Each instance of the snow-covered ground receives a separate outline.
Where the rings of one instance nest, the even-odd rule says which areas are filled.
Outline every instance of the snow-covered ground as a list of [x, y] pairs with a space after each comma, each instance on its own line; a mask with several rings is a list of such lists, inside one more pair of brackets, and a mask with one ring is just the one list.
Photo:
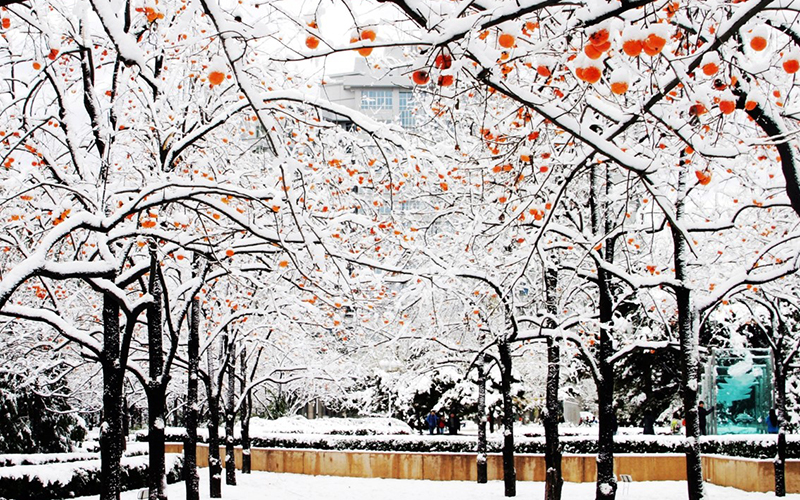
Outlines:
[[[272, 420], [255, 417], [250, 420], [250, 438], [269, 436], [281, 434], [334, 435], [408, 435], [416, 433], [410, 426], [398, 419], [386, 417], [330, 418], [308, 419], [299, 415], [293, 415]], [[181, 427], [166, 427], [167, 436], [184, 435], [185, 429]], [[198, 436], [207, 440], [208, 432], [206, 426], [200, 426], [198, 430]], [[237, 423], [234, 430], [235, 437], [241, 437], [241, 424]], [[141, 429], [135, 434], [146, 436], [148, 429]], [[224, 427], [220, 427], [220, 436], [224, 435]]]
[[250, 420], [250, 432], [252, 436], [277, 433], [331, 434], [354, 434], [360, 432], [365, 432], [377, 434], [410, 434], [414, 431], [405, 423], [395, 418], [383, 417], [348, 418], [328, 418], [310, 419], [297, 415], [296, 416], [284, 417], [272, 420], [255, 417]]
[[[502, 481], [493, 481], [481, 486], [473, 482], [453, 481], [429, 481], [386, 479], [370, 479], [255, 472], [249, 475], [237, 474], [238, 486], [223, 486], [223, 499], [228, 500], [259, 500], [266, 498], [285, 500], [341, 499], [354, 500], [402, 500], [432, 498], [449, 498], [461, 500], [504, 500]], [[686, 483], [675, 481], [630, 483], [627, 488], [622, 484], [616, 497], [621, 500], [676, 500], [687, 498]], [[706, 484], [708, 500], [764, 500], [775, 497], [773, 493], [750, 493], [730, 488]], [[593, 500], [595, 483], [565, 483], [563, 495], [564, 500]], [[543, 499], [543, 482], [517, 482], [517, 499]], [[169, 486], [168, 494], [170, 500], [185, 500], [184, 483], [177, 483]], [[201, 499], [208, 499], [207, 469], [201, 469]], [[136, 500], [137, 491], [122, 494], [122, 500]], [[800, 500], [800, 494], [791, 494], [784, 497], [790, 500]], [[98, 497], [84, 497], [84, 500], [94, 500]]]

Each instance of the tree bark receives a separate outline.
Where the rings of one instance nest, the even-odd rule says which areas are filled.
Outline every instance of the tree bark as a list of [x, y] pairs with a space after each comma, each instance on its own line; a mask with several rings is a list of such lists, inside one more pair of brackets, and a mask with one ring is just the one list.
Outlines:
[[596, 499], [614, 500], [616, 494], [617, 484], [614, 472], [614, 435], [617, 425], [615, 410], [613, 405], [614, 385], [614, 379], [613, 366], [609, 359], [613, 353], [612, 343], [608, 330], [611, 319], [611, 299], [607, 281], [609, 279], [601, 269], [599, 273], [600, 295], [600, 330], [598, 362], [599, 377], [598, 390], [599, 429], [598, 440], [597, 479]]
[[242, 394], [241, 393], [242, 401], [240, 417], [241, 425], [242, 466], [242, 474], [251, 474], [251, 446], [249, 432], [250, 415], [252, 404], [252, 398], [251, 391], [247, 389], [248, 378], [247, 375], [247, 351], [246, 346], [243, 346], [240, 357], [240, 371]]
[[[613, 346], [609, 330], [613, 315], [613, 300], [611, 286], [611, 277], [599, 264], [597, 280], [599, 300], [599, 318], [600, 324], [598, 344], [598, 378], [597, 382], [599, 423], [596, 494], [596, 500], [614, 500], [618, 488], [614, 471], [614, 435], [617, 424], [613, 402], [614, 390], [614, 378], [613, 365], [609, 360], [613, 353]], [[610, 233], [610, 222], [606, 214], [606, 197], [610, 184], [607, 170], [598, 165], [593, 165], [591, 172], [591, 188], [590, 205], [592, 220], [592, 229], [596, 235]], [[605, 261], [611, 263], [614, 257], [614, 238], [607, 238], [599, 252]]]
[[[699, 349], [695, 312], [693, 308], [691, 290], [687, 285], [688, 279], [688, 245], [680, 229], [672, 225], [671, 230], [673, 239], [675, 276], [679, 284], [675, 289], [675, 293], [678, 312], [678, 327], [680, 346], [682, 395], [686, 425], [687, 448], [686, 453], [687, 481], [689, 500], [700, 500], [705, 497], [699, 439], [700, 431], [698, 413]], [[679, 175], [675, 220], [681, 223], [684, 213], [684, 203], [687, 186], [687, 169], [683, 168]]]
[[[782, 497], [786, 496], [785, 477], [786, 447], [786, 439], [784, 427], [786, 403], [786, 379], [783, 361], [782, 342], [778, 342], [774, 355], [775, 362], [774, 371], [775, 393], [775, 406], [777, 421], [773, 424], [778, 426], [777, 445], [777, 450], [774, 462], [775, 484], [775, 496]], [[780, 340], [786, 337], [781, 336]]]
[[[184, 473], [186, 493], [186, 500], [199, 500], [200, 496], [199, 489], [199, 476], [197, 468], [197, 456], [198, 396], [199, 346], [200, 306], [200, 297], [195, 295], [191, 301], [189, 328], [187, 343], [187, 358], [188, 365], [187, 372], [187, 399], [185, 410], [186, 439], [184, 445]], [[193, 275], [198, 276], [198, 260], [196, 256], [193, 265]]]
[[219, 413], [219, 393], [216, 389], [216, 378], [213, 348], [210, 344], [207, 351], [208, 377], [206, 387], [209, 412], [208, 432], [209, 472], [210, 498], [221, 498], [222, 494], [221, 478], [222, 468], [219, 451], [220, 444], [219, 433], [220, 414]]
[[487, 457], [487, 437], [486, 428], [487, 424], [486, 397], [486, 375], [487, 356], [481, 356], [477, 363], [478, 383], [478, 436], [476, 465], [477, 469], [477, 483], [484, 484], [488, 482]]
[[226, 334], [224, 337], [226, 348], [226, 370], [228, 377], [225, 411], [225, 446], [226, 454], [225, 459], [226, 485], [236, 485], [236, 472], [234, 448], [234, 439], [235, 399], [236, 391], [235, 387], [236, 383], [236, 357], [233, 343]]
[[153, 301], [147, 309], [149, 369], [146, 391], [148, 404], [148, 443], [149, 457], [148, 480], [148, 494], [149, 500], [166, 500], [165, 445], [165, 393], [166, 385], [163, 379], [163, 366], [164, 362], [163, 347], [163, 301], [161, 284], [158, 274], [158, 262], [156, 256], [157, 247], [151, 241], [150, 250], [149, 292]]
[[123, 391], [124, 369], [121, 365], [119, 306], [112, 294], [104, 293], [103, 298], [103, 347], [101, 355], [101, 360], [103, 376], [103, 416], [100, 428], [101, 470], [101, 487], [100, 500], [119, 500], [121, 488], [121, 459], [123, 452]]
[[514, 416], [513, 403], [511, 395], [512, 365], [512, 361], [508, 344], [503, 340], [498, 343], [498, 348], [500, 356], [501, 374], [501, 389], [503, 404], [503, 428], [504, 435], [502, 453], [503, 469], [504, 493], [506, 497], [512, 497], [516, 496], [516, 473], [514, 459], [514, 439], [513, 428]]
[[[548, 367], [546, 383], [546, 401], [543, 421], [545, 433], [545, 464], [546, 468], [545, 485], [545, 500], [560, 500], [563, 484], [561, 463], [562, 457], [559, 435], [559, 404], [558, 393], [560, 385], [560, 343], [552, 336], [548, 336], [547, 341], [547, 357]], [[556, 292], [558, 284], [557, 268], [546, 268], [545, 273], [545, 285], [546, 307], [547, 312], [554, 317], [557, 312], [557, 299]], [[555, 327], [555, 321], [551, 320], [551, 326]]]

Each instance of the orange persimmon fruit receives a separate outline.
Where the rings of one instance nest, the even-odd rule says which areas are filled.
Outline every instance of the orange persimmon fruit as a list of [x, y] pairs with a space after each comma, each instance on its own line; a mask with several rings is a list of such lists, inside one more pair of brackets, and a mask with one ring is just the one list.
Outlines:
[[423, 85], [427, 84], [430, 80], [430, 76], [428, 72], [424, 70], [418, 70], [413, 72], [412, 77], [413, 82], [418, 85]]
[[631, 57], [638, 57], [641, 53], [643, 49], [643, 42], [640, 40], [632, 39], [624, 41], [622, 48], [625, 54]]
[[750, 46], [753, 50], [758, 51], [763, 51], [767, 46], [767, 40], [763, 36], [757, 35], [751, 38], [750, 42]]
[[225, 73], [218, 71], [213, 71], [209, 73], [208, 78], [210, 85], [213, 86], [221, 84], [225, 79]]
[[615, 94], [620, 95], [624, 94], [628, 91], [629, 87], [628, 83], [624, 81], [619, 81], [611, 83], [611, 91]]
[[584, 81], [591, 84], [597, 83], [600, 79], [602, 75], [600, 68], [593, 66], [589, 66], [584, 68], [582, 73]]
[[712, 76], [716, 74], [719, 70], [719, 68], [717, 64], [713, 62], [710, 62], [702, 66], [702, 70], [705, 75], [708, 76]]
[[704, 171], [696, 170], [695, 173], [698, 180], [699, 184], [704, 185], [708, 185], [711, 181], [712, 176], [711, 173]]
[[721, 100], [718, 105], [720, 110], [723, 114], [730, 114], [734, 112], [736, 108], [736, 103], [731, 100]]
[[648, 55], [652, 57], [660, 53], [666, 44], [666, 39], [654, 33], [650, 33], [644, 41], [643, 46], [643, 51]]
[[437, 69], [444, 70], [449, 69], [452, 65], [452, 57], [447, 54], [441, 53], [437, 55], [434, 61], [434, 65]]
[[603, 28], [596, 31], [590, 35], [589, 40], [590, 44], [595, 45], [601, 45], [609, 41], [609, 31]]
[[498, 38], [498, 43], [501, 47], [506, 48], [512, 48], [514, 45], [516, 40], [514, 36], [510, 34], [506, 33], [502, 33]]
[[305, 41], [305, 45], [310, 49], [316, 49], [319, 45], [320, 41], [317, 37], [313, 35], [309, 35], [306, 39]]

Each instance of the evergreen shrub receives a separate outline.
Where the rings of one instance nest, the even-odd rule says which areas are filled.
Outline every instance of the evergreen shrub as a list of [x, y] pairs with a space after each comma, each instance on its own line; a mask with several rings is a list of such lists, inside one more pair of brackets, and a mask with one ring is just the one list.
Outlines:
[[[98, 495], [101, 490], [101, 467], [99, 459], [88, 462], [71, 462], [75, 467], [57, 479], [47, 479], [47, 469], [53, 465], [34, 465], [0, 468], [0, 499], [18, 500], [51, 500], [92, 495]], [[139, 489], [147, 486], [147, 458], [123, 461], [121, 482], [123, 490]], [[183, 455], [169, 454], [167, 462], [167, 483], [174, 483], [182, 480]]]
[[[470, 453], [476, 450], [476, 440], [460, 436], [452, 437], [447, 435], [395, 436], [369, 436], [276, 434], [251, 437], [251, 446], [255, 448], [274, 448], [363, 451], [387, 451], [431, 453], [449, 452], [454, 453]], [[777, 447], [775, 435], [750, 436], [706, 436], [701, 438], [701, 449], [703, 454], [710, 454], [759, 459], [775, 457]], [[645, 454], [686, 453], [685, 439], [681, 436], [659, 436], [621, 435], [615, 437], [615, 454]], [[562, 436], [562, 454], [597, 454], [597, 438], [589, 436]], [[515, 447], [517, 453], [544, 454], [545, 442], [544, 437], [518, 438]], [[787, 458], [800, 458], [800, 436], [787, 435]], [[487, 447], [490, 453], [499, 453], [502, 448], [502, 440], [489, 438]], [[184, 442], [185, 436], [182, 432], [166, 435], [166, 442]], [[146, 434], [138, 439], [146, 440]], [[235, 445], [241, 445], [237, 437]]]

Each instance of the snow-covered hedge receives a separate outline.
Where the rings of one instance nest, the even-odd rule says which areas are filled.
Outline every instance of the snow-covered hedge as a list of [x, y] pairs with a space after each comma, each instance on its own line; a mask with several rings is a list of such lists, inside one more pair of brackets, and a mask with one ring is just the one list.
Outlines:
[[[84, 461], [98, 459], [99, 455], [97, 451], [83, 451], [81, 452], [47, 453], [2, 454], [0, 454], [0, 468], [24, 465], [39, 465], [55, 463], [66, 463]], [[128, 457], [144, 455], [148, 452], [147, 445], [139, 443], [128, 443], [124, 455]]]
[[[100, 473], [101, 467], [100, 460], [96, 459], [75, 462], [59, 463], [51, 463], [44, 465], [22, 465], [0, 468], [0, 498], [27, 500], [50, 500], [100, 494], [101, 484]], [[123, 490], [137, 489], [146, 487], [148, 462], [148, 456], [137, 456], [123, 458], [122, 485]], [[183, 459], [181, 455], [167, 454], [167, 482], [173, 483], [181, 480]]]
[[[477, 449], [475, 436], [424, 435], [368, 436], [273, 434], [253, 437], [250, 442], [253, 447], [302, 449], [422, 452], [473, 452]], [[770, 458], [776, 455], [776, 435], [748, 436], [710, 436], [701, 438], [702, 453], [751, 458]], [[622, 435], [615, 437], [615, 452], [620, 454], [631, 453], [685, 453], [685, 439], [681, 436], [646, 436]], [[561, 438], [563, 454], [593, 454], [597, 452], [597, 438], [592, 436], [565, 436]], [[524, 438], [517, 438], [516, 449], [517, 453], [543, 454], [545, 441], [543, 437]], [[800, 436], [787, 436], [787, 457], [800, 459]], [[503, 442], [498, 436], [488, 439], [488, 452], [500, 452]], [[184, 437], [182, 433], [167, 435], [167, 441], [182, 442]]]
[[[398, 419], [383, 417], [333, 418], [308, 419], [299, 415], [283, 417], [274, 420], [252, 417], [250, 424], [250, 435], [255, 436], [297, 434], [324, 435], [356, 435], [360, 436], [383, 435], [406, 435], [414, 432], [410, 426]], [[185, 430], [180, 427], [166, 427], [165, 432], [169, 441], [183, 441], [185, 437]], [[147, 441], [147, 429], [137, 431], [135, 437], [137, 441]], [[202, 440], [207, 438], [207, 431], [206, 427], [199, 427], [198, 434]], [[235, 427], [235, 437], [240, 437], [240, 425]], [[224, 436], [224, 428], [220, 427], [219, 435]], [[172, 439], [168, 436], [180, 436], [180, 439]]]

